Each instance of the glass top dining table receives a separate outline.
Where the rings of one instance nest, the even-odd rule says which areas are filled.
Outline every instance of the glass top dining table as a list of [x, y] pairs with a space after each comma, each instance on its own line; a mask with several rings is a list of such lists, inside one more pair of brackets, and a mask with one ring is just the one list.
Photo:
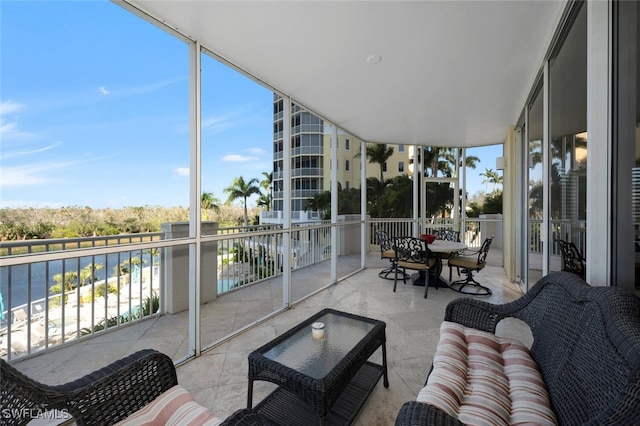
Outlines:
[[440, 254], [449, 254], [458, 252], [466, 249], [469, 247], [465, 244], [460, 242], [441, 240], [435, 240], [434, 242], [428, 245], [428, 249], [432, 252]]
[[[430, 287], [440, 288], [439, 287], [449, 288], [448, 283], [440, 277], [443, 267], [443, 259], [447, 259], [461, 251], [465, 250], [469, 247], [461, 242], [442, 240], [438, 239], [427, 245], [428, 250], [435, 255], [436, 259], [435, 271], [433, 276], [437, 278], [430, 283]], [[415, 279], [412, 279], [414, 285], [425, 286], [425, 275], [421, 273], [419, 274], [415, 274]]]

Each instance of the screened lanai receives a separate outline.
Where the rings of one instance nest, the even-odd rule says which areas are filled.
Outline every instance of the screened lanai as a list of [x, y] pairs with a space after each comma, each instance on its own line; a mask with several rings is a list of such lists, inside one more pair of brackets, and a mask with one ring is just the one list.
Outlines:
[[[105, 270], [146, 250], [161, 249], [164, 262], [175, 261], [172, 273], [181, 286], [163, 290], [163, 313], [189, 312], [189, 323], [176, 332], [189, 336], [176, 359], [195, 357], [217, 340], [227, 338], [225, 325], [204, 338], [199, 334], [204, 304], [216, 299], [218, 289], [206, 280], [214, 275], [223, 285], [249, 275], [249, 269], [239, 266], [220, 273], [208, 256], [225, 246], [220, 264], [234, 264], [244, 249], [253, 253], [281, 253], [276, 269], [282, 274], [268, 292], [280, 302], [266, 308], [248, 305], [239, 330], [254, 325], [343, 278], [368, 267], [367, 256], [374, 248], [363, 183], [378, 172], [354, 153], [372, 144], [411, 148], [414, 160], [427, 147], [464, 148], [502, 144], [504, 173], [503, 267], [508, 280], [525, 289], [537, 276], [558, 268], [552, 241], [555, 234], [575, 234], [587, 258], [589, 281], [597, 285], [614, 285], [611, 270], [633, 254], [632, 233], [611, 229], [613, 183], [607, 178], [612, 166], [606, 106], [597, 100], [610, 92], [609, 78], [601, 66], [610, 59], [605, 52], [612, 31], [606, 2], [192, 2], [114, 1], [111, 5], [150, 31], [166, 34], [165, 51], [175, 52], [185, 74], [179, 102], [186, 128], [177, 144], [181, 145], [181, 173], [189, 176], [176, 187], [167, 178], [166, 189], [184, 194], [191, 211], [188, 222], [167, 224], [158, 240], [119, 242], [120, 247], [92, 247], [81, 253], [64, 253], [59, 257], [76, 261], [96, 255], [115, 255]], [[225, 88], [237, 84], [252, 84], [261, 91], [260, 106], [266, 111], [259, 126], [262, 156], [260, 169], [279, 176], [271, 194], [281, 193], [279, 209], [269, 213], [279, 220], [267, 226], [233, 230], [234, 235], [224, 234], [203, 214], [201, 197], [219, 163], [208, 159], [230, 145], [224, 139], [214, 144], [217, 126], [207, 113], [215, 96], [237, 101]], [[332, 192], [330, 218], [323, 224], [312, 220], [302, 228], [296, 221], [292, 194], [321, 189], [318, 182]], [[321, 119], [322, 151], [297, 153], [295, 118], [303, 110]], [[426, 227], [427, 177], [413, 180], [411, 184], [412, 216], [397, 221], [413, 234]], [[311, 258], [328, 261], [327, 277], [300, 296], [291, 271]], [[338, 181], [360, 190], [360, 212], [339, 216]], [[2, 258], [3, 267], [41, 265], [58, 255]], [[451, 189], [456, 192], [464, 189], [464, 170], [458, 170]], [[465, 198], [452, 197], [452, 211], [465, 211]], [[60, 317], [82, 316], [82, 304], [74, 305]], [[162, 152], [146, 140], [137, 147], [148, 152]], [[580, 110], [577, 120], [553, 114]], [[322, 167], [328, 174], [294, 176]], [[567, 204], [571, 194], [585, 192], [575, 205]], [[349, 162], [337, 162], [342, 152], [348, 150]], [[584, 173], [585, 144], [588, 148], [588, 173]], [[417, 167], [407, 152], [406, 169]], [[338, 247], [350, 251], [350, 257], [341, 257]], [[633, 287], [633, 279], [614, 281]], [[108, 312], [109, 297], [99, 310]], [[569, 97], [557, 87], [574, 90]], [[562, 102], [571, 98], [580, 108]], [[302, 120], [300, 126], [320, 125]], [[554, 187], [553, 176], [562, 184]], [[121, 307], [122, 313], [136, 306]]]

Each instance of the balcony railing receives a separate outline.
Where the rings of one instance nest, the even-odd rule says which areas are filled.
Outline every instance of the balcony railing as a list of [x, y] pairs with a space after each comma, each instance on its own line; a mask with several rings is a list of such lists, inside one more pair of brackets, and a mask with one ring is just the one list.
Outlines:
[[[156, 247], [131, 249], [126, 246], [137, 246], [161, 241], [161, 233], [148, 233], [117, 236], [8, 242], [2, 243], [2, 258], [24, 258], [25, 262], [0, 267], [3, 308], [0, 317], [0, 354], [11, 358], [12, 354], [27, 354], [130, 322], [138, 321], [146, 316], [159, 313], [160, 292], [159, 287], [160, 249]], [[35, 254], [46, 254], [48, 261], [28, 262], [29, 257]]]
[[301, 167], [299, 168], [293, 168], [291, 171], [291, 177], [308, 176], [313, 176], [322, 177], [323, 175], [323, 168]]
[[[554, 242], [551, 246], [551, 254], [557, 256], [561, 255], [560, 249], [554, 239], [565, 239], [574, 242], [584, 255], [586, 244], [586, 228], [575, 221], [570, 221], [554, 220], [550, 222]], [[542, 235], [542, 220], [530, 220], [528, 228], [529, 236], [529, 253], [543, 254], [543, 241], [547, 239]]]
[[292, 157], [302, 155], [306, 155], [315, 154], [322, 155], [324, 152], [324, 148], [321, 146], [302, 146], [298, 147], [293, 147], [291, 150], [291, 155]]
[[[461, 242], [465, 243], [470, 249], [479, 249], [485, 238], [493, 236], [497, 237], [492, 244], [493, 247], [502, 248], [502, 218], [467, 218], [464, 222], [465, 229], [460, 236]], [[370, 229], [368, 234], [370, 237], [370, 250], [378, 250], [378, 244], [375, 231], [379, 229], [385, 230], [389, 236], [398, 236], [413, 235], [414, 220], [410, 219], [372, 219], [368, 221]], [[460, 229], [462, 224], [456, 225], [453, 219], [449, 218], [436, 218], [430, 220], [426, 223], [418, 223], [419, 233], [431, 232], [436, 229], [444, 228], [451, 229]]]
[[[173, 282], [185, 282], [189, 272], [184, 263], [184, 246], [170, 240], [188, 232], [188, 224], [171, 224], [167, 232], [106, 237], [26, 241], [2, 243], [3, 259], [12, 260], [10, 265], [1, 266], [3, 303], [0, 325], [0, 355], [8, 359], [33, 353], [163, 313], [165, 291], [171, 291]], [[215, 238], [203, 242], [203, 268], [213, 271], [203, 283], [215, 297], [281, 275], [284, 261], [282, 224], [242, 227], [218, 228], [214, 226], [203, 226], [203, 238]], [[290, 263], [293, 269], [306, 267], [327, 259], [331, 252], [330, 223], [313, 222], [311, 227], [290, 231]], [[34, 253], [47, 254], [47, 261], [31, 262], [28, 255]], [[99, 250], [104, 252], [85, 254], [86, 250]], [[145, 244], [154, 244], [148, 249], [136, 247]], [[173, 306], [174, 311], [180, 311], [183, 307]]]
[[[0, 355], [8, 359], [31, 354], [163, 314], [184, 311], [188, 306], [172, 305], [171, 291], [185, 292], [182, 287], [189, 277], [188, 244], [180, 239], [188, 233], [188, 223], [163, 225], [163, 232], [104, 237], [11, 242], [2, 244], [1, 291], [5, 297], [0, 326]], [[264, 282], [281, 275], [287, 255], [292, 269], [305, 268], [328, 259], [333, 251], [340, 255], [340, 247], [331, 248], [331, 224], [326, 221], [312, 221], [307, 217], [306, 223], [297, 222], [285, 233], [280, 224], [245, 227], [217, 228], [217, 224], [203, 223], [201, 260], [203, 271], [201, 285], [206, 293], [201, 302], [206, 303], [221, 295]], [[415, 221], [408, 219], [372, 219], [367, 221], [370, 252], [379, 250], [374, 229], [383, 228], [391, 235], [412, 235]], [[487, 232], [486, 222], [467, 220], [464, 238], [467, 245], [478, 246]], [[451, 226], [450, 220], [430, 221], [429, 226]], [[356, 226], [338, 227], [339, 234], [352, 228], [359, 233], [360, 228], [355, 221]], [[343, 234], [337, 241], [349, 242], [355, 238]], [[284, 253], [284, 239], [289, 236], [289, 253]], [[31, 260], [34, 253], [38, 253], [38, 261]]]

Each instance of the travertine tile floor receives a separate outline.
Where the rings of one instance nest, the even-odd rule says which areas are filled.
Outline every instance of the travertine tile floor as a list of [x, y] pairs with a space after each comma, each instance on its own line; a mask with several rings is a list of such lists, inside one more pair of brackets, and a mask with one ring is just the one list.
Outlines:
[[[223, 418], [246, 406], [247, 392], [247, 356], [252, 351], [323, 308], [328, 307], [386, 321], [387, 349], [390, 387], [385, 389], [380, 381], [357, 420], [355, 425], [392, 425], [402, 404], [415, 398], [426, 378], [438, 339], [439, 328], [447, 303], [461, 295], [449, 289], [430, 288], [428, 299], [423, 298], [424, 287], [399, 283], [396, 294], [392, 292], [393, 281], [378, 278], [378, 271], [388, 266], [388, 261], [382, 261], [376, 253], [367, 256], [367, 268], [299, 303], [284, 312], [205, 352], [200, 357], [178, 365], [177, 370], [179, 383], [190, 391], [198, 402], [209, 408], [218, 416]], [[184, 344], [183, 326], [172, 326], [171, 321], [181, 321], [178, 315], [166, 315], [158, 319], [159, 324], [140, 324], [42, 355], [15, 362], [15, 366], [24, 373], [45, 383], [54, 384], [72, 380], [127, 354], [146, 347], [156, 348], [175, 357], [176, 348]], [[476, 278], [492, 289], [493, 294], [481, 298], [493, 303], [505, 303], [516, 299], [522, 294], [520, 288], [508, 280], [501, 266], [488, 265]], [[501, 328], [503, 334], [519, 338], [527, 343], [528, 329], [515, 321]], [[254, 404], [273, 389], [273, 385], [257, 381], [254, 387]], [[379, 349], [374, 358], [380, 363], [381, 353]], [[448, 279], [448, 268], [442, 275]], [[218, 307], [219, 312], [231, 313]]]

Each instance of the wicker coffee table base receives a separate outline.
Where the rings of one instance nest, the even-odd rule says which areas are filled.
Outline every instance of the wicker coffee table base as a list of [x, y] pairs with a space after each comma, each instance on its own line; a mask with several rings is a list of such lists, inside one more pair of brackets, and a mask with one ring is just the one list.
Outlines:
[[[365, 404], [380, 378], [383, 376], [383, 366], [367, 361], [360, 369], [345, 389], [331, 409], [326, 420], [326, 425], [350, 425], [355, 419], [362, 408]], [[285, 389], [278, 388], [254, 407], [253, 411], [275, 423], [283, 426], [320, 424], [321, 420], [316, 411], [293, 394]]]

